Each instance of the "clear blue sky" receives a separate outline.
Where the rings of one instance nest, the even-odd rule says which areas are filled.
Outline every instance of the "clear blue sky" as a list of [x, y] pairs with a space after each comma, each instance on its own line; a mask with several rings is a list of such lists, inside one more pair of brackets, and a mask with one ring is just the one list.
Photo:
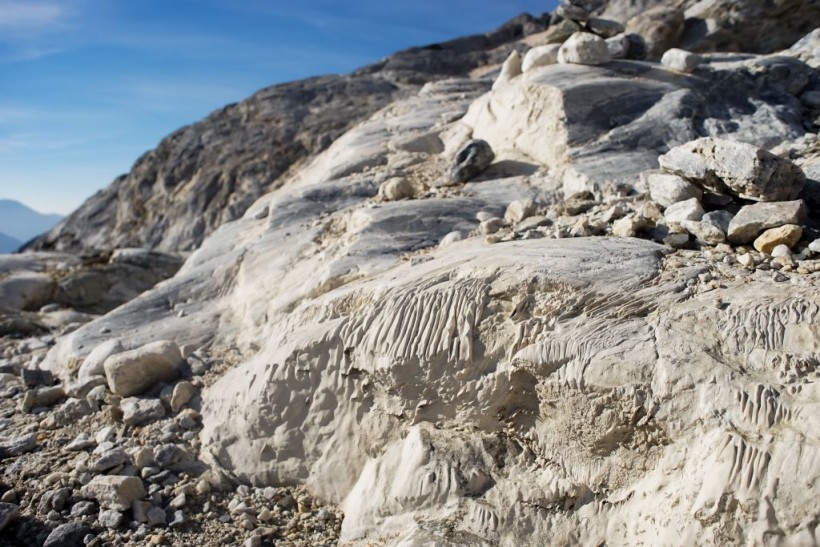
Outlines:
[[127, 172], [136, 159], [174, 129], [197, 120], [227, 103], [235, 102], [268, 85], [320, 74], [347, 72], [403, 48], [489, 30], [523, 11], [538, 14], [552, 10], [555, 0], [17, 0], [0, 0], [0, 198], [16, 199], [44, 212], [68, 213], [97, 190], [109, 184], [115, 176]]

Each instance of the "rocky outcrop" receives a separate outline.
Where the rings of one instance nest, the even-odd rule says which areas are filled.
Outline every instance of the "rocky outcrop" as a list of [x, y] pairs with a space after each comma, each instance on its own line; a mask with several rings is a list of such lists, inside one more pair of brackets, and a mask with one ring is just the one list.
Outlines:
[[27, 249], [69, 251], [88, 249], [107, 250], [123, 247], [144, 247], [166, 251], [186, 251], [196, 249], [207, 235], [224, 223], [241, 217], [255, 200], [282, 184], [283, 177], [313, 155], [321, 151], [359, 121], [398, 98], [414, 92], [426, 82], [454, 75], [466, 75], [476, 68], [502, 61], [511, 49], [510, 42], [546, 27], [547, 22], [524, 14], [490, 33], [403, 51], [346, 76], [328, 76], [279, 85], [260, 91], [239, 103], [228, 106], [164, 139], [158, 146], [138, 160], [132, 170], [92, 197], [51, 231], [28, 245]]

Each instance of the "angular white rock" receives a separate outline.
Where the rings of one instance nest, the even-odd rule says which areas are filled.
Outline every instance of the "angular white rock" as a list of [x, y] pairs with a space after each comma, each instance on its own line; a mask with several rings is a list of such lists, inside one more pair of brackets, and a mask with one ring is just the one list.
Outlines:
[[669, 206], [664, 213], [664, 219], [668, 222], [672, 223], [676, 222], [679, 223], [685, 220], [698, 221], [704, 216], [705, 212], [697, 198], [692, 198], [687, 200], [675, 203]]
[[502, 66], [500, 73], [493, 85], [493, 89], [497, 89], [510, 81], [514, 78], [522, 74], [522, 58], [520, 54], [517, 50], [514, 50], [505, 61]]
[[598, 65], [606, 63], [610, 61], [610, 56], [606, 41], [601, 37], [591, 33], [585, 32], [577, 32], [564, 42], [559, 49], [558, 58], [559, 63], [566, 64]]
[[694, 53], [681, 49], [673, 48], [666, 51], [662, 57], [661, 64], [675, 71], [685, 73], [693, 72], [701, 63], [701, 57]]
[[560, 44], [548, 44], [530, 49], [525, 55], [523, 60], [521, 70], [525, 73], [535, 68], [555, 64], [558, 62], [558, 53], [560, 48]]
[[664, 207], [668, 207], [673, 204], [693, 198], [700, 199], [703, 194], [702, 190], [690, 182], [677, 175], [658, 173], [653, 173], [648, 176], [648, 181], [651, 199]]
[[101, 475], [93, 478], [89, 483], [82, 488], [83, 496], [95, 499], [103, 509], [112, 509], [122, 511], [129, 510], [134, 502], [146, 496], [146, 492], [141, 479], [134, 477]]
[[136, 395], [148, 389], [157, 383], [173, 380], [178, 376], [182, 357], [179, 349], [176, 343], [168, 341], [160, 341], [147, 344], [139, 348], [114, 355], [105, 360], [104, 364], [105, 374], [111, 391], [116, 394], [124, 396]]

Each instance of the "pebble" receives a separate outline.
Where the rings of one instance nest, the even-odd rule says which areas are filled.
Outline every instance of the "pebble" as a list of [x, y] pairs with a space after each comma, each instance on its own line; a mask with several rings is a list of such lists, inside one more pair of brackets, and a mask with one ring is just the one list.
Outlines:
[[163, 509], [154, 506], [147, 510], [146, 515], [148, 524], [151, 526], [161, 525], [166, 523], [166, 513]]
[[82, 451], [93, 447], [96, 445], [96, 441], [87, 433], [84, 432], [79, 434], [72, 442], [66, 445], [65, 449], [69, 451]]
[[101, 526], [111, 529], [116, 529], [122, 524], [124, 517], [122, 513], [115, 510], [110, 509], [102, 511], [99, 515], [98, 520]]
[[561, 45], [558, 55], [558, 62], [564, 64], [600, 65], [609, 62], [611, 58], [606, 41], [601, 37], [591, 33], [585, 32], [576, 32]]
[[99, 475], [81, 489], [84, 497], [95, 498], [103, 509], [127, 510], [131, 508], [133, 502], [145, 497], [146, 493], [142, 481], [136, 477], [130, 477]]
[[30, 433], [28, 434], [4, 440], [0, 440], [0, 460], [5, 458], [18, 456], [34, 449], [37, 443], [37, 433]]
[[158, 399], [142, 399], [135, 397], [129, 397], [121, 401], [121, 407], [123, 414], [123, 422], [128, 425], [135, 426], [141, 425], [163, 418], [166, 412], [162, 402]]

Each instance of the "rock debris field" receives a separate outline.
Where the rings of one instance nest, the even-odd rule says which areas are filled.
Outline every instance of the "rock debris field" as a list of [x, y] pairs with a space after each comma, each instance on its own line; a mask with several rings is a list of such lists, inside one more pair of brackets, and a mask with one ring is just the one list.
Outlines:
[[[820, 542], [820, 411], [820, 35], [818, 2], [646, 2], [564, 0], [553, 14], [519, 17], [490, 33], [400, 52], [348, 76], [272, 87], [183, 130], [23, 252], [0, 256], [0, 545], [67, 546], [150, 545], [330, 546], [517, 545], [812, 545]], [[118, 202], [156, 182], [149, 213], [136, 222]], [[260, 158], [243, 184], [228, 184], [249, 149]], [[236, 150], [239, 156], [203, 156], [189, 148], [201, 132], [213, 149]], [[287, 126], [267, 126], [270, 111], [295, 105]], [[205, 179], [222, 181], [209, 200], [202, 204], [196, 193]], [[163, 194], [158, 173], [179, 178], [174, 196]], [[297, 133], [304, 147], [288, 147]]]

